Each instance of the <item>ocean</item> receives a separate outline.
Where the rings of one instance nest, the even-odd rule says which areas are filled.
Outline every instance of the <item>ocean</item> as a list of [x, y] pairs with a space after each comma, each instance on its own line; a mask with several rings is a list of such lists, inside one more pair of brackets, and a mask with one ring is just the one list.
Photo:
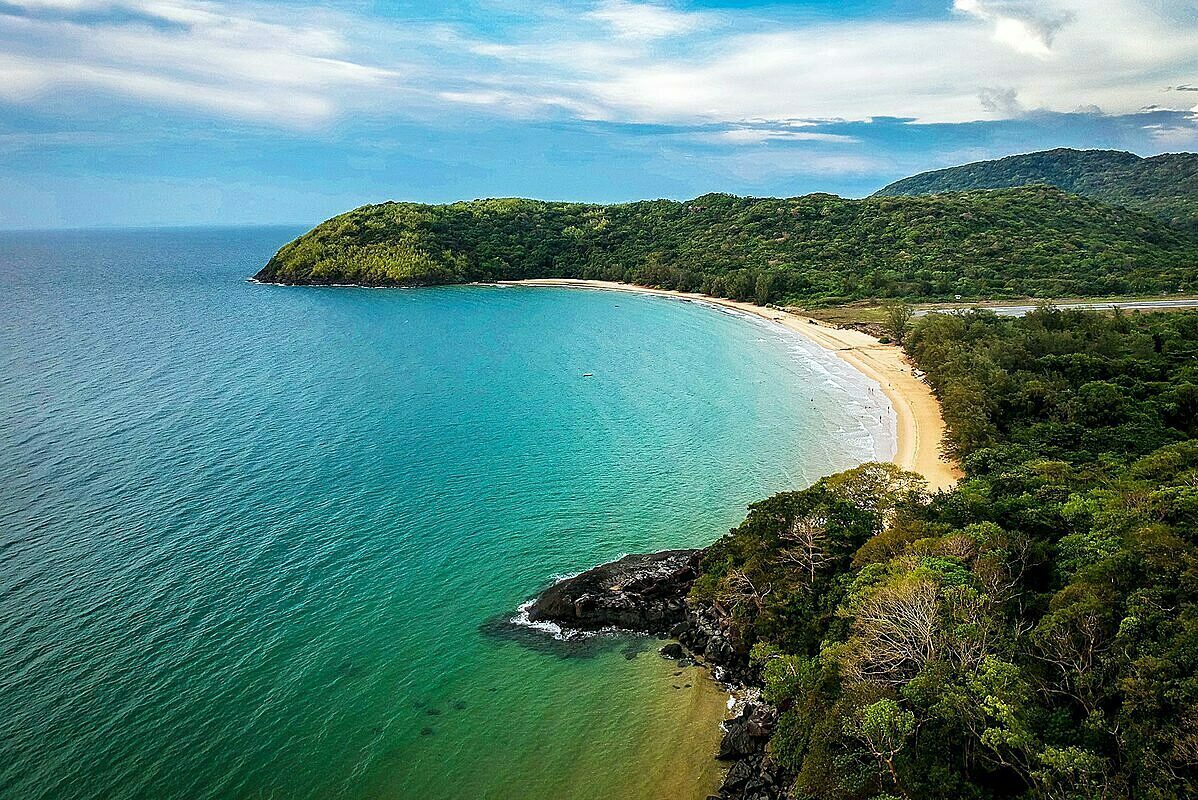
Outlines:
[[875, 387], [839, 360], [776, 325], [689, 302], [621, 293], [551, 288], [469, 286], [400, 290], [264, 286], [246, 281], [298, 229], [245, 228], [0, 233], [0, 798], [410, 798], [414, 800], [703, 798], [719, 775], [712, 756], [726, 696], [696, 669], [677, 670], [646, 637], [604, 636], [565, 641], [511, 623], [521, 603], [552, 580], [628, 553], [708, 544], [743, 518], [747, 503], [892, 452], [894, 418]]

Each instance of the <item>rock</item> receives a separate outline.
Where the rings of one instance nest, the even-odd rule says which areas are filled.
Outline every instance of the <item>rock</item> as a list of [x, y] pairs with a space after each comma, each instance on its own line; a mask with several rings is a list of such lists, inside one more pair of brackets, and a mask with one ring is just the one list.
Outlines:
[[782, 779], [776, 766], [768, 755], [752, 754], [734, 762], [727, 772], [719, 790], [720, 800], [779, 800], [788, 796], [789, 779]]
[[[739, 687], [742, 704], [736, 716], [721, 725], [722, 735], [717, 758], [731, 763], [718, 793], [707, 800], [784, 800], [795, 777], [779, 766], [765, 750], [777, 719], [778, 710], [759, 700], [760, 675], [749, 664], [747, 652], [727, 614], [718, 606], [690, 605], [687, 596], [698, 574], [702, 550], [683, 550], [625, 557], [549, 587], [531, 605], [527, 616], [534, 621], [553, 621], [567, 628], [590, 630], [614, 627], [656, 634], [667, 633], [675, 640], [659, 648], [662, 657], [675, 660], [679, 670], [701, 663], [716, 681]], [[671, 684], [674, 689], [693, 688], [693, 683]]]
[[765, 795], [769, 796], [773, 789], [772, 784], [761, 775], [756, 775], [744, 785], [744, 794], [749, 797]]
[[727, 639], [722, 636], [718, 635], [710, 638], [705, 647], [703, 653], [705, 660], [713, 664], [727, 664], [731, 662], [735, 659], [736, 654], [734, 649]]
[[763, 704], [746, 703], [740, 714], [736, 717], [723, 723], [724, 732], [717, 757], [721, 760], [730, 760], [743, 758], [763, 751], [776, 721], [775, 712], [772, 708]]
[[731, 794], [738, 792], [757, 776], [756, 766], [753, 761], [746, 759], [736, 761], [729, 769], [720, 788], [721, 793]]
[[707, 633], [701, 629], [696, 627], [689, 627], [679, 638], [681, 643], [693, 652], [703, 653], [709, 638]]
[[685, 657], [685, 651], [679, 643], [671, 642], [660, 648], [659, 652], [663, 657], [668, 659], [677, 660]]
[[589, 630], [611, 627], [654, 633], [665, 633], [686, 619], [685, 598], [697, 576], [700, 550], [676, 550], [656, 553], [626, 556], [550, 586], [529, 607], [528, 616], [531, 621], [551, 621], [571, 628]]

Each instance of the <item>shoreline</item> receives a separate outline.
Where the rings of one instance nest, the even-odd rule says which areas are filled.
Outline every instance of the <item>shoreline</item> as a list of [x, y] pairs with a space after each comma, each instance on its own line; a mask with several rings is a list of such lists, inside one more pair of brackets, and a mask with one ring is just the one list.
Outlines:
[[938, 401], [929, 387], [915, 376], [901, 349], [896, 346], [884, 344], [872, 336], [857, 330], [832, 328], [813, 319], [779, 309], [768, 308], [749, 303], [704, 295], [598, 280], [545, 278], [495, 282], [491, 285], [571, 288], [613, 291], [661, 296], [708, 303], [745, 313], [776, 323], [822, 347], [879, 384], [896, 415], [896, 449], [891, 461], [899, 467], [923, 475], [932, 491], [953, 487], [962, 475], [959, 466], [941, 455], [946, 435]]

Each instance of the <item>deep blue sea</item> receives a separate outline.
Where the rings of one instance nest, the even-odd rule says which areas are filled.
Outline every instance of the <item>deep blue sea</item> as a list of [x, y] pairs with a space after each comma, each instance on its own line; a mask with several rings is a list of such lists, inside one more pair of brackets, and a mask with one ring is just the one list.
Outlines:
[[386, 290], [269, 287], [245, 281], [297, 230], [261, 229], [0, 233], [0, 798], [411, 798], [415, 800], [704, 797], [717, 770], [710, 758], [725, 697], [695, 669], [679, 675], [646, 638], [607, 637], [564, 643], [509, 623], [518, 606], [547, 582], [625, 553], [710, 543], [743, 517], [746, 503], [889, 452], [893, 419], [852, 369], [775, 325], [676, 300], [587, 290], [480, 287]]

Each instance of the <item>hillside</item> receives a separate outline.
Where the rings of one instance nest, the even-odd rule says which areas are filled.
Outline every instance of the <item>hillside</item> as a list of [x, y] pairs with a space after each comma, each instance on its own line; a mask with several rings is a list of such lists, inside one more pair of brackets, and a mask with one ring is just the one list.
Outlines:
[[1198, 290], [1198, 249], [1191, 239], [1150, 217], [1041, 186], [924, 197], [877, 197], [854, 201], [821, 194], [785, 199], [707, 195], [688, 202], [648, 201], [606, 206], [513, 199], [485, 200], [436, 206], [394, 202], [360, 208], [327, 221], [282, 248], [256, 277], [263, 281], [298, 284], [417, 285], [541, 277], [571, 277], [616, 280], [760, 302], [835, 303], [880, 296], [913, 299], [1084, 296]]
[[892, 183], [876, 193], [877, 197], [911, 196], [980, 189], [1006, 188], [1038, 184], [1053, 186], [1067, 192], [1150, 214], [1173, 226], [1198, 234], [1198, 154], [1177, 153], [1145, 158], [1121, 151], [1056, 149], [926, 172]]

